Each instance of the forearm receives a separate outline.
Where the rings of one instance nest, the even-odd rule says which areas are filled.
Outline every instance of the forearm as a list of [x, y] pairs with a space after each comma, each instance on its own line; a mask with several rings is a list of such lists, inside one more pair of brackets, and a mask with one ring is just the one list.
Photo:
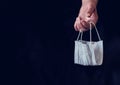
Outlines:
[[96, 6], [97, 6], [98, 0], [82, 0], [82, 5], [85, 5], [90, 4]]

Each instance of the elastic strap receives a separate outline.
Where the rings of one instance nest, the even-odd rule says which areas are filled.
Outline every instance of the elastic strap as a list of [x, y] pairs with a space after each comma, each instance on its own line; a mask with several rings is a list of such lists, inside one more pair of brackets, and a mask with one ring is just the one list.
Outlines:
[[92, 24], [90, 22], [90, 43], [92, 40]]
[[96, 31], [99, 41], [101, 40], [99, 33], [96, 26], [93, 22], [90, 22], [90, 43], [92, 40], [92, 31], [91, 33], [92, 29], [92, 23]]
[[[90, 22], [90, 43], [92, 40], [92, 25], [93, 25], [96, 31], [99, 41], [101, 40], [99, 33], [96, 26], [93, 22]], [[80, 40], [82, 40], [83, 34], [83, 33], [80, 29], [77, 39], [78, 41], [81, 34], [81, 36]]]
[[78, 42], [80, 35], [81, 33], [81, 37], [80, 40], [82, 40], [83, 34], [83, 33], [80, 29], [77, 39]]

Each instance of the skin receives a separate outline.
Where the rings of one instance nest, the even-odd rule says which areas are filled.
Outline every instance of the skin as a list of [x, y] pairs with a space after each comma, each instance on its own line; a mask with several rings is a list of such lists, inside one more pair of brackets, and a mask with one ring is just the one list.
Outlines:
[[79, 13], [75, 21], [74, 26], [75, 30], [77, 31], [81, 31], [81, 32], [89, 30], [90, 26], [89, 23], [92, 22], [95, 24], [96, 24], [98, 20], [97, 7], [96, 9], [97, 4], [97, 0], [82, 0], [82, 5], [80, 9]]

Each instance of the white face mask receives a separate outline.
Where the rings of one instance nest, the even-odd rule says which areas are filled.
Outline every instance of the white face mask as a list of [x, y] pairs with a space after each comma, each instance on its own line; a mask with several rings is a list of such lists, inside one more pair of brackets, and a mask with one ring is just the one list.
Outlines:
[[[97, 29], [94, 23], [91, 23], [90, 24], [90, 41], [83, 41], [82, 38], [83, 32], [79, 32], [79, 34], [77, 40], [76, 39], [75, 44], [74, 59], [74, 63], [77, 64], [89, 66], [92, 66], [101, 65], [103, 61], [103, 42], [100, 37]], [[94, 42], [92, 41], [91, 32], [92, 28], [92, 24], [95, 26], [95, 29], [97, 33], [99, 40], [100, 41]], [[79, 41], [80, 33], [81, 34], [81, 38]]]

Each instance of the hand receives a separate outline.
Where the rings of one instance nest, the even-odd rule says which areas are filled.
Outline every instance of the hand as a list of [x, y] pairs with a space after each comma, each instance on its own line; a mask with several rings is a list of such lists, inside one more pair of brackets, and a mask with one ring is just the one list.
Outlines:
[[74, 22], [74, 27], [76, 31], [81, 31], [79, 30], [83, 31], [87, 31], [90, 27], [90, 24], [88, 23], [93, 22], [95, 24], [96, 24], [98, 20], [98, 16], [96, 7], [97, 3], [95, 2], [93, 1], [95, 0], [85, 0], [87, 1], [83, 2], [78, 16], [76, 19], [75, 24]]

